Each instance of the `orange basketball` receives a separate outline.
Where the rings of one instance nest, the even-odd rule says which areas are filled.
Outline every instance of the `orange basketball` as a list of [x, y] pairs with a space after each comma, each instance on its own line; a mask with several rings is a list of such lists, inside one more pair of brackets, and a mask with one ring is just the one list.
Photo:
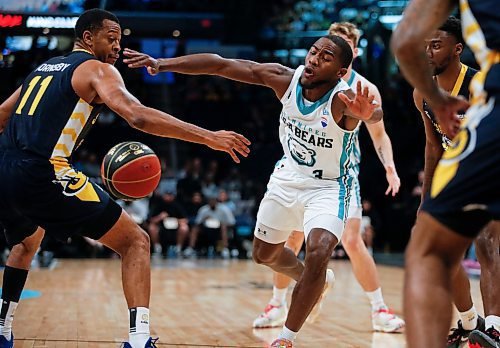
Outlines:
[[117, 198], [125, 200], [136, 200], [147, 196], [155, 190], [160, 180], [161, 174], [161, 167], [159, 159], [149, 147], [141, 143], [132, 141], [120, 143], [116, 145], [108, 151], [103, 160], [101, 168], [101, 176], [104, 183], [109, 192]]

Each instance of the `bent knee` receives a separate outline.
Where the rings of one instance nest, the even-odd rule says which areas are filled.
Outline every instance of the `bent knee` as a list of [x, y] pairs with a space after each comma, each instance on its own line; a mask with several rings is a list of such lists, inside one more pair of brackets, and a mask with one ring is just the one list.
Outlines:
[[346, 236], [346, 237], [342, 239], [342, 244], [347, 253], [350, 254], [357, 253], [361, 251], [364, 246], [364, 242], [359, 234], [358, 234], [354, 236]]
[[258, 264], [262, 264], [267, 265], [274, 263], [278, 257], [281, 249], [283, 249], [283, 245], [275, 244], [277, 245], [267, 243], [259, 240], [258, 239], [254, 239], [253, 249], [252, 256], [254, 262]]
[[124, 251], [122, 252], [128, 252], [126, 251], [132, 250], [135, 252], [145, 252], [149, 253], [150, 247], [150, 237], [141, 227], [137, 226], [136, 227], [133, 234], [132, 235], [132, 240], [126, 246]]

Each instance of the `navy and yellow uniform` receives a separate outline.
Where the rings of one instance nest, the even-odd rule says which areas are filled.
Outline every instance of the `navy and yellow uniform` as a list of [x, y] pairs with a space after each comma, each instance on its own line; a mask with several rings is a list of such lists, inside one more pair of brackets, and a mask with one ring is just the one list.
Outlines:
[[[456, 96], [460, 95], [466, 98], [470, 98], [469, 86], [472, 79], [478, 71], [465, 65], [466, 64], [461, 64], [461, 70], [452, 90], [451, 93], [452, 96]], [[427, 117], [431, 122], [433, 126], [437, 136], [441, 139], [442, 145], [444, 150], [448, 149], [451, 144], [451, 140], [447, 137], [441, 129], [432, 111], [424, 99], [423, 101], [423, 108], [424, 112]], [[459, 119], [463, 119], [465, 116], [465, 111], [463, 111], [458, 114]]]
[[500, 14], [497, 0], [460, 0], [460, 8], [462, 25], [465, 41], [472, 50], [481, 68], [481, 73], [475, 75], [470, 83], [471, 99], [471, 106], [466, 114], [466, 118], [459, 133], [453, 141], [449, 149], [445, 151], [436, 169], [430, 191], [421, 208], [449, 228], [467, 237], [475, 237], [490, 220], [500, 220]]
[[74, 234], [86, 235], [97, 240], [114, 225], [121, 213], [121, 208], [98, 186], [90, 182], [84, 174], [73, 169], [69, 163], [70, 156], [83, 141], [86, 134], [95, 122], [101, 109], [99, 105], [93, 106], [80, 99], [73, 89], [71, 81], [75, 70], [82, 63], [96, 58], [87, 51], [77, 50], [65, 56], [52, 58], [34, 70], [24, 81], [19, 99], [0, 139], [0, 222], [4, 225], [7, 241], [12, 245], [20, 242], [35, 231], [38, 225], [45, 229], [46, 233], [63, 240]]

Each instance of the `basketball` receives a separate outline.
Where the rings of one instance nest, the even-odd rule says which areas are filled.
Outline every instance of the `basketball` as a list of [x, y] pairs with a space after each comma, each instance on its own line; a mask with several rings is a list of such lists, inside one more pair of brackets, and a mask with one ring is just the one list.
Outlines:
[[161, 175], [161, 167], [159, 159], [149, 147], [141, 143], [130, 141], [117, 144], [108, 151], [103, 160], [101, 167], [101, 176], [105, 186], [111, 194], [117, 198], [125, 200], [134, 200], [146, 197], [154, 191], [158, 185]]

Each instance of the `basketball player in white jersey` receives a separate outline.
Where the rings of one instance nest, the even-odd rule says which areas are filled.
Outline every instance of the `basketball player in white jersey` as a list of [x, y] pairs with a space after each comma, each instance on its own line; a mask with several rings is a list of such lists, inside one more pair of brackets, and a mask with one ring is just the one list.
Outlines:
[[[377, 271], [374, 260], [368, 251], [361, 237], [361, 223], [362, 211], [359, 182], [356, 177], [359, 173], [360, 151], [358, 136], [358, 128], [355, 140], [352, 161], [355, 165], [356, 173], [353, 192], [352, 192], [347, 220], [342, 238], [342, 243], [351, 261], [354, 273], [358, 281], [369, 298], [372, 308], [372, 326], [374, 331], [391, 332], [400, 332], [404, 327], [404, 321], [392, 313], [386, 305], [383, 298]], [[274, 277], [273, 296], [260, 316], [253, 321], [253, 328], [277, 327], [283, 325], [286, 319], [287, 313], [286, 294], [292, 279], [283, 274], [275, 273]], [[394, 163], [391, 141], [386, 132], [383, 120], [376, 123], [366, 124], [368, 130], [379, 158], [386, 171], [387, 180], [389, 185], [385, 194], [391, 193], [393, 197], [399, 190], [400, 182]], [[358, 54], [357, 46], [360, 36], [360, 32], [354, 24], [346, 22], [332, 24], [329, 29], [329, 34], [341, 36], [350, 45], [355, 59]], [[354, 70], [350, 64], [343, 78], [352, 89], [360, 81], [363, 85], [368, 86], [371, 94], [375, 96], [375, 101], [381, 105], [381, 98], [378, 88]], [[304, 236], [302, 232], [293, 231], [285, 245], [298, 254], [302, 246]], [[313, 321], [320, 311], [315, 311], [308, 316], [308, 321]]]
[[[283, 105], [280, 120], [279, 136], [285, 154], [277, 164], [268, 184], [268, 190], [260, 205], [255, 232], [253, 257], [255, 262], [266, 265], [297, 280], [287, 319], [279, 338], [270, 347], [293, 347], [293, 341], [313, 307], [334, 281], [333, 271], [327, 269], [328, 262], [334, 248], [341, 239], [348, 210], [351, 191], [353, 187], [354, 167], [351, 157], [355, 138], [361, 120], [368, 122], [378, 122], [382, 117], [382, 110], [374, 101], [374, 96], [369, 94], [368, 88], [358, 83], [356, 96], [342, 78], [352, 61], [352, 51], [348, 43], [338, 36], [325, 36], [316, 41], [310, 49], [305, 60], [305, 65], [294, 70], [278, 64], [261, 64], [247, 60], [225, 59], [213, 54], [198, 54], [168, 59], [156, 59], [128, 49], [123, 53], [130, 58], [123, 61], [131, 67], [147, 66], [150, 72], [169, 71], [190, 74], [212, 74], [243, 82], [271, 87]], [[283, 247], [292, 230], [304, 230], [307, 253], [304, 266], [290, 249]]]

